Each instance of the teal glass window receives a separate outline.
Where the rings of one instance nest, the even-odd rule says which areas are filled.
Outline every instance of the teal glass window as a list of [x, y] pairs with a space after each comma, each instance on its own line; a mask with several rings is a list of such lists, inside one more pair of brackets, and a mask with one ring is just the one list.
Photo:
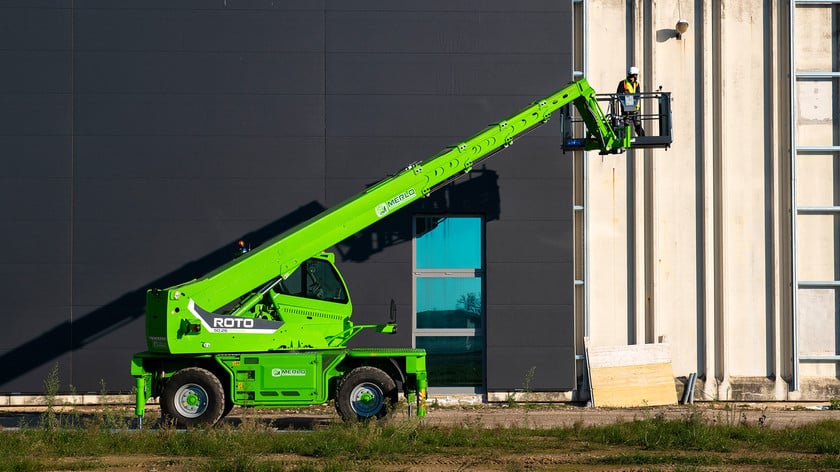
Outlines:
[[415, 218], [414, 265], [414, 346], [426, 349], [429, 386], [468, 392], [480, 389], [484, 383], [484, 365], [485, 359], [484, 324], [483, 218], [476, 216], [419, 216]]
[[450, 387], [475, 387], [483, 384], [484, 341], [482, 336], [417, 336], [416, 341], [416, 347], [427, 350], [427, 370], [429, 374], [429, 385], [433, 387], [441, 386]]
[[482, 267], [482, 246], [481, 241], [482, 219], [477, 217], [445, 217], [430, 216], [417, 218], [416, 227], [416, 269], [478, 269]]
[[457, 277], [426, 277], [416, 279], [416, 300], [417, 328], [464, 328], [473, 329], [480, 328], [482, 324], [483, 313], [482, 299], [482, 279], [478, 277], [465, 278]]

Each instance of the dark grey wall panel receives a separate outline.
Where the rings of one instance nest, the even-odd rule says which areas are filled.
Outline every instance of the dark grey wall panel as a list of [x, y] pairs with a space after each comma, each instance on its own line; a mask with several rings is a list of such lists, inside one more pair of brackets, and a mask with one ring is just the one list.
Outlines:
[[504, 119], [528, 104], [528, 99], [514, 99], [458, 96], [390, 95], [338, 95], [327, 97], [327, 129], [331, 137], [357, 136], [362, 137], [420, 137], [441, 136], [441, 148], [482, 131], [489, 124]]
[[[487, 353], [487, 364], [495, 372], [491, 375], [488, 371], [488, 390], [504, 391], [521, 390], [527, 387], [532, 391], [549, 391], [568, 390], [574, 388], [576, 381], [573, 369], [564, 368], [571, 358], [574, 363], [575, 352], [573, 347], [543, 347], [533, 348], [488, 346]], [[533, 375], [529, 375], [533, 371]]]
[[[146, 248], [142, 246], [133, 247], [134, 239], [123, 240], [129, 250], [122, 254], [114, 254], [109, 252], [103, 255], [111, 256], [109, 260], [98, 262], [75, 262], [73, 266], [73, 291], [74, 311], [79, 315], [93, 311], [93, 307], [99, 308], [113, 302], [125, 293], [151, 288], [147, 284], [164, 272], [159, 269], [156, 274], [153, 268], [160, 268], [168, 265], [163, 261], [159, 261], [150, 256], [148, 262], [137, 261], [138, 257], [123, 257], [135, 253], [155, 255], [151, 249], [161, 253], [160, 248]], [[142, 309], [144, 301], [137, 299], [138, 308]], [[121, 236], [117, 230], [110, 234], [114, 237]], [[123, 262], [119, 265], [113, 264], [114, 258]], [[103, 226], [102, 230], [112, 229]], [[134, 316], [139, 314], [135, 312], [129, 315]], [[127, 315], [121, 313], [117, 316]], [[77, 252], [82, 252], [77, 248]]]
[[[487, 281], [488, 305], [522, 306], [537, 305], [560, 305], [571, 304], [571, 298], [568, 293], [564, 293], [562, 289], [573, 285], [572, 263], [545, 263], [539, 264], [527, 262], [496, 263], [491, 259], [487, 264]], [[523, 238], [519, 244], [528, 244], [527, 238]], [[530, 329], [523, 327], [523, 331]]]
[[451, 53], [412, 54], [385, 52], [379, 54], [332, 53], [327, 56], [330, 66], [327, 72], [327, 86], [331, 93], [356, 95], [361, 94], [383, 94], [460, 95], [524, 95], [522, 107], [539, 94], [548, 94], [551, 90], [534, 91], [533, 81], [522, 79], [523, 70], [536, 77], [556, 78], [558, 88], [569, 80], [567, 66], [569, 59], [563, 55], [515, 54], [495, 54], [492, 60], [488, 60], [487, 54]]
[[[330, 137], [403, 137], [407, 138], [440, 136], [441, 149], [481, 132], [488, 126], [512, 115], [544, 95], [540, 94], [529, 97], [432, 96], [418, 95], [336, 95], [327, 97], [327, 127]], [[530, 147], [542, 145], [548, 155], [543, 160], [553, 159], [560, 150], [559, 131], [552, 127], [541, 127], [535, 129], [526, 139], [536, 137], [550, 137], [554, 133], [555, 141], [542, 141], [538, 144], [532, 143]], [[518, 148], [504, 151], [505, 159], [513, 159], [521, 152]]]
[[37, 295], [50, 301], [44, 302], [32, 297], [27, 307], [4, 306], [1, 316], [5, 319], [13, 319], [16, 327], [13, 331], [7, 331], [0, 336], [0, 360], [3, 364], [2, 380], [0, 390], [4, 392], [43, 393], [46, 375], [57, 362], [64, 389], [71, 383], [72, 364], [69, 355], [72, 349], [71, 320], [67, 307], [70, 284], [67, 277], [68, 272], [66, 268], [22, 266], [8, 266], [0, 263], [0, 275], [4, 281], [13, 280], [11, 288], [19, 289], [16, 296], [30, 295], [35, 287], [40, 289]]
[[[413, 136], [403, 137], [392, 137], [347, 136], [343, 137], [327, 137], [325, 146], [329, 149], [326, 165], [326, 174], [329, 179], [358, 179], [367, 180], [370, 184], [404, 169], [410, 163], [420, 161], [436, 154], [450, 144], [451, 140], [434, 137]], [[359, 159], [363, 159], [364, 165], [359, 165]], [[357, 188], [353, 193], [359, 192], [362, 188]]]
[[253, 10], [266, 11], [288, 11], [303, 10], [322, 11], [324, 7], [324, 0], [285, 0], [281, 2], [274, 0], [225, 0], [221, 2], [209, 2], [205, 0], [124, 0], [120, 2], [114, 2], [110, 0], [76, 0], [76, 5], [86, 8], [125, 10], [141, 9], [146, 10], [193, 10], [200, 11], [204, 10], [223, 11], [249, 11]]
[[[115, 363], [95, 369], [85, 369], [73, 372], [73, 381], [80, 385], [100, 386], [98, 390], [91, 390], [96, 393], [103, 391], [127, 394], [131, 394], [131, 389], [125, 387], [125, 367], [121, 369], [119, 363]], [[128, 348], [101, 348], [95, 343], [83, 343], [84, 349], [77, 352], [72, 356], [73, 366], [88, 366], [103, 365], [103, 359], [130, 359], [136, 350]], [[125, 330], [108, 333], [108, 337], [125, 339], [129, 336], [134, 337], [137, 330], [144, 331], [144, 323], [130, 324]]]
[[[0, 234], [0, 244], [8, 249], [2, 259], [3, 264], [32, 266], [35, 270], [39, 268], [46, 271], [54, 270], [60, 266], [65, 272], [69, 263], [70, 236], [69, 223], [69, 218], [48, 219], [40, 218], [36, 214], [31, 217], [18, 220], [8, 220], [4, 222], [3, 230]], [[18, 292], [14, 289], [9, 289], [0, 285], [0, 293], [8, 289], [8, 297], [3, 298], [5, 304], [14, 304], [19, 301], [25, 304], [43, 302], [39, 299], [34, 300], [26, 296], [41, 293], [41, 289], [36, 286], [25, 292]], [[21, 194], [6, 202], [12, 202], [32, 197], [28, 194]], [[63, 293], [56, 294], [61, 297]]]
[[572, 25], [569, 16], [563, 12], [486, 11], [450, 12], [444, 13], [437, 11], [397, 11], [385, 9], [358, 11], [331, 11], [327, 13], [327, 48], [328, 52], [411, 53], [458, 53], [471, 52], [493, 54], [520, 53], [539, 54], [553, 54], [558, 52], [558, 40], [563, 41], [567, 36], [557, 25]]
[[[125, 381], [124, 360], [145, 347], [142, 318], [146, 288], [163, 287], [195, 278], [232, 259], [234, 242], [241, 237], [256, 245], [324, 208], [312, 202], [323, 195], [323, 11], [273, 8], [270, 2], [230, 2], [212, 5], [205, 2], [174, 2], [82, 2], [76, 12], [76, 176], [75, 258], [73, 295], [81, 332], [74, 331], [75, 362], [88, 363], [97, 358], [120, 359], [122, 363], [101, 366], [102, 374], [86, 371], [75, 376], [87, 386], [101, 379], [116, 387]], [[130, 343], [113, 343], [116, 338], [129, 339]]]
[[[501, 190], [501, 211], [503, 215], [515, 215], [515, 218], [528, 219], [558, 219], [564, 217], [569, 221], [570, 211], [570, 206], [562, 205], [568, 202], [567, 195], [571, 195], [571, 181], [554, 179], [505, 179], [506, 186]], [[510, 198], [509, 195], [516, 195], [516, 198]]]
[[7, 219], [19, 221], [33, 221], [70, 220], [70, 208], [66, 200], [70, 190], [70, 183], [68, 179], [48, 179], [32, 177], [30, 178], [6, 179], [0, 179], [0, 201], [14, 204], [4, 205], [4, 214]]
[[496, 263], [540, 264], [548, 262], [555, 262], [571, 263], [573, 255], [568, 249], [573, 245], [573, 236], [570, 223], [566, 221], [550, 220], [545, 219], [521, 220], [506, 219], [502, 221], [489, 223], [485, 241], [487, 254], [493, 254], [492, 260]]
[[390, 0], [360, 0], [349, 2], [342, 0], [329, 0], [325, 3], [330, 11], [370, 11], [382, 10], [405, 11], [433, 11], [442, 13], [449, 12], [467, 12], [471, 14], [478, 14], [478, 12], [521, 12], [525, 9], [529, 12], [568, 12], [571, 8], [571, 3], [553, 0], [530, 0], [515, 3], [504, 0], [482, 0], [478, 3], [474, 0], [428, 0], [421, 2], [394, 2]]
[[67, 135], [52, 136], [32, 135], [0, 135], [0, 149], [4, 150], [3, 159], [3, 164], [0, 168], [0, 178], [36, 178], [48, 180], [61, 178], [70, 180], [72, 173], [72, 163], [66, 158], [72, 148], [71, 144], [72, 140], [68, 131]]
[[[570, 173], [572, 158], [571, 154], [563, 154], [561, 148], [558, 147], [558, 138], [561, 132], [558, 119], [553, 118], [548, 123], [526, 137], [515, 139], [512, 145], [497, 156], [492, 162], [493, 168], [510, 179], [551, 179], [571, 181], [572, 177]], [[570, 212], [571, 210], [558, 207], [558, 211], [565, 211]], [[541, 94], [547, 96], [548, 92]], [[569, 186], [572, 184], [563, 184]]]
[[[408, 155], [399, 165], [426, 158], [474, 134], [566, 84], [571, 78], [571, 2], [512, 5], [499, 2], [481, 3], [481, 13], [461, 10], [461, 2], [426, 2], [385, 8], [377, 1], [337, 5], [327, 16], [327, 131], [330, 142], [342, 142], [341, 161], [328, 152], [327, 168], [332, 172], [360, 173], [346, 163], [357, 163], [361, 169], [380, 168], [395, 155]], [[488, 222], [486, 231], [488, 339], [487, 346], [487, 387], [491, 389], [521, 388], [523, 373], [521, 362], [559, 345], [572, 346], [565, 357], [540, 362], [545, 373], [539, 380], [540, 388], [570, 389], [575, 387], [573, 336], [572, 290], [571, 217], [571, 164], [560, 156], [559, 129], [555, 122], [532, 133], [486, 164], [484, 177], [476, 179], [477, 184], [447, 189], [406, 209], [414, 213], [482, 214]], [[540, 319], [541, 329], [559, 333], [553, 345], [533, 347], [527, 339], [533, 327], [528, 319]], [[492, 340], [509, 335], [520, 344], [513, 349]], [[515, 307], [519, 323], [500, 320]], [[425, 148], [417, 154], [408, 143]], [[543, 316], [547, 306], [555, 316]]]
[[136, 8], [143, 2], [135, 2], [131, 7], [124, 5], [120, 8], [105, 9], [80, 6], [75, 15], [75, 45], [78, 50], [119, 51], [229, 51], [272, 52], [276, 51], [309, 52], [322, 51], [324, 34], [323, 23], [324, 11], [314, 10], [305, 11], [285, 10], [254, 10], [226, 9], [220, 2], [217, 9], [197, 9], [166, 6], [158, 8]]
[[62, 8], [69, 9], [73, 0], [5, 0], [2, 5], [2, 8], [13, 9], [21, 9], [25, 8], [32, 9], [38, 8], [43, 9], [55, 9]]
[[0, 110], [4, 110], [0, 116], [0, 128], [6, 134], [19, 136], [36, 135], [69, 135], [72, 123], [72, 109], [71, 96], [67, 94], [50, 94], [0, 94]]
[[[0, 275], [5, 285], [3, 293], [4, 297], [3, 319], [13, 324], [13, 329], [0, 330], [0, 350], [11, 350], [23, 343], [47, 331], [58, 320], [70, 322], [67, 309], [71, 285], [69, 277], [69, 261], [63, 259], [63, 265], [56, 261], [51, 264], [0, 263]], [[69, 335], [66, 340], [61, 341], [63, 346], [69, 343]]]
[[[77, 149], [74, 167], [76, 176], [85, 179], [121, 179], [142, 178], [157, 179], [178, 178], [208, 180], [231, 179], [254, 179], [259, 182], [265, 179], [322, 178], [324, 173], [324, 137], [278, 136], [209, 136], [108, 136], [80, 137], [76, 139]], [[294, 165], [287, 165], [286, 161], [294, 161]]]
[[23, 51], [70, 51], [72, 43], [72, 30], [70, 0], [50, 2], [12, 2], [8, 5], [0, 5], [0, 12], [3, 18], [3, 26], [0, 30], [0, 42], [6, 51], [15, 50], [19, 53]]
[[[43, 380], [56, 361], [62, 363], [61, 374], [66, 384], [70, 371], [70, 358], [61, 354], [70, 352], [71, 340], [68, 330], [55, 330], [56, 326], [69, 326], [71, 319], [71, 257], [70, 253], [72, 183], [70, 158], [72, 127], [71, 11], [66, 8], [70, 2], [7, 2], [0, 6], [3, 26], [0, 30], [2, 77], [0, 81], [0, 154], [3, 160], [0, 179], [0, 241], [7, 249], [0, 254], [0, 318], [15, 328], [0, 331], [0, 391], [34, 392], [43, 390]], [[48, 339], [47, 345], [33, 344], [35, 339]]]
[[71, 55], [66, 51], [51, 51], [29, 50], [24, 52], [18, 51], [0, 51], [0, 62], [4, 68], [4, 73], [0, 75], [0, 89], [5, 93], [16, 93], [23, 94], [34, 93], [67, 94], [71, 93]]
[[[71, 374], [73, 370], [73, 356], [69, 352], [69, 344], [65, 342], [65, 338], [60, 336], [54, 336], [52, 331], [41, 337], [55, 346], [53, 351], [45, 353], [33, 349], [31, 344], [22, 342], [12, 351], [0, 351], [0, 359], [7, 361], [19, 361], [23, 364], [4, 364], [8, 367], [4, 376], [14, 376], [15, 383], [5, 383], [1, 386], [3, 394], [21, 394], [44, 395], [44, 382], [54, 369], [58, 374], [59, 385], [62, 392], [69, 392], [72, 385], [76, 385]], [[69, 327], [69, 322], [60, 326]], [[18, 368], [24, 366], [27, 368]]]
[[[410, 277], [405, 277], [405, 271], [411, 271], [411, 243], [409, 242], [401, 247], [390, 249], [388, 255], [395, 252], [404, 254], [403, 261], [372, 262], [364, 265], [358, 264], [341, 264], [340, 268], [346, 280], [354, 304], [369, 305], [388, 305], [391, 298], [398, 302], [407, 306], [411, 305], [412, 290]], [[406, 313], [404, 323], [410, 326], [410, 314]], [[379, 313], [372, 319], [381, 319]], [[369, 318], [364, 323], [374, 322]]]
[[[220, 219], [242, 219], [263, 220], [275, 214], [282, 214], [293, 210], [298, 202], [293, 201], [295, 196], [316, 195], [323, 187], [323, 180], [313, 179], [224, 179], [204, 180], [200, 186], [188, 179], [168, 178], [164, 175], [154, 179], [140, 179], [88, 180], [76, 182], [76, 203], [79, 208], [75, 215], [79, 220], [118, 221], [145, 219], [162, 221], [194, 221], [196, 230], [211, 231], [211, 227], [200, 222], [211, 223]], [[108, 195], [109, 199], [103, 199], [101, 195]]]
[[236, 51], [231, 52], [203, 51], [92, 51], [76, 53], [77, 82], [77, 93], [176, 93], [199, 94], [222, 93], [240, 94], [247, 93], [272, 94], [323, 94], [324, 57], [322, 53], [293, 53]]
[[215, 95], [211, 98], [203, 95], [106, 95], [80, 94], [76, 100], [76, 132], [81, 135], [208, 135], [295, 136], [315, 136], [323, 133], [323, 102], [321, 97], [316, 95], [267, 95]]
[[[0, 319], [20, 319], [18, 333], [0, 334], [0, 365], [15, 367], [0, 374], [0, 391], [39, 392], [48, 371], [58, 361], [63, 384], [84, 391], [131, 389], [127, 366], [131, 353], [144, 349], [142, 313], [146, 289], [190, 280], [228, 261], [238, 237], [257, 245], [411, 163], [429, 157], [562, 86], [571, 76], [571, 1], [535, 0], [519, 3], [465, 0], [396, 3], [379, 0], [325, 1], [75, 0], [6, 1], [0, 11], [8, 26], [0, 30], [0, 61], [7, 72], [0, 80], [0, 151], [12, 161], [0, 171], [0, 200], [16, 204], [0, 206], [0, 243], [17, 249], [0, 256], [0, 296], [10, 301], [0, 308]], [[540, 129], [469, 176], [336, 246], [338, 262], [350, 285], [359, 323], [383, 322], [392, 297], [400, 306], [400, 333], [392, 337], [361, 334], [353, 345], [404, 346], [411, 343], [411, 222], [415, 213], [480, 214], [487, 220], [488, 388], [519, 388], [530, 357], [553, 358], [554, 374], [544, 382], [542, 363], [537, 372], [540, 387], [569, 388], [574, 372], [571, 301], [571, 169], [560, 153], [555, 124]], [[570, 332], [557, 342], [515, 347], [502, 339], [526, 340], [530, 326], [516, 319], [538, 322], [548, 332]], [[529, 295], [527, 289], [552, 290], [555, 298]], [[525, 283], [535, 273], [546, 280]]]
[[[394, 248], [396, 252], [408, 253], [408, 260], [404, 262], [369, 262], [362, 264], [338, 264], [345, 278], [352, 297], [354, 309], [354, 322], [360, 324], [386, 323], [389, 319], [390, 300], [397, 302], [398, 332], [394, 335], [383, 336], [372, 331], [364, 331], [351, 341], [351, 346], [370, 346], [379, 347], [410, 346], [412, 341], [411, 333], [412, 321], [412, 293], [411, 278], [405, 275], [411, 271], [410, 255], [411, 251], [410, 241], [401, 247]], [[388, 254], [395, 251], [389, 249]]]
[[[489, 347], [516, 347], [527, 350], [539, 348], [558, 347], [574, 347], [568, 335], [568, 331], [574, 329], [571, 316], [572, 306], [555, 303], [541, 305], [536, 303], [497, 304], [493, 310], [488, 314], [488, 330], [492, 324], [487, 341]], [[562, 293], [562, 287], [557, 287], [557, 293]], [[563, 362], [558, 362], [558, 366], [562, 366]]]

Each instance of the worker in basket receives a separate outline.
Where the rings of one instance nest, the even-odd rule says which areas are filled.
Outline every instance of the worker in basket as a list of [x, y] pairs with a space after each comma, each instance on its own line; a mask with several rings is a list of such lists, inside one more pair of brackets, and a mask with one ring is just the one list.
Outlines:
[[632, 122], [635, 132], [637, 136], [645, 136], [645, 132], [642, 126], [640, 114], [640, 110], [641, 102], [640, 98], [641, 88], [638, 82], [639, 69], [635, 66], [630, 66], [627, 71], [627, 75], [625, 79], [619, 82], [616, 92], [623, 115], [626, 123]]

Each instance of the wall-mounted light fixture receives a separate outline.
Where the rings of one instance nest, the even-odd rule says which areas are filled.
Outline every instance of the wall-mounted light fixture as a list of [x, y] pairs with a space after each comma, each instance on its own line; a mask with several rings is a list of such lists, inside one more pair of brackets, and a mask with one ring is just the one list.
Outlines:
[[680, 40], [682, 39], [682, 35], [688, 30], [689, 24], [687, 20], [683, 19], [679, 19], [675, 26], [676, 36], [677, 39]]

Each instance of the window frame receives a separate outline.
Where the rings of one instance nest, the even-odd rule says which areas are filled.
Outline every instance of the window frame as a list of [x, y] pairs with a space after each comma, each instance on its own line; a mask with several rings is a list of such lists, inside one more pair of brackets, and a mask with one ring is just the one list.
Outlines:
[[[480, 384], [473, 387], [461, 386], [449, 387], [429, 386], [429, 392], [436, 394], [462, 394], [467, 393], [482, 394], [486, 392], [487, 365], [486, 332], [486, 220], [483, 214], [444, 214], [421, 213], [413, 215], [412, 221], [412, 347], [417, 347], [417, 337], [474, 337], [482, 342], [482, 379]], [[417, 309], [417, 281], [421, 278], [479, 278], [481, 290], [481, 322], [478, 328], [418, 328]], [[478, 218], [479, 226], [480, 264], [480, 268], [468, 268], [452, 269], [448, 268], [418, 269], [417, 238], [418, 221], [421, 218]]]

